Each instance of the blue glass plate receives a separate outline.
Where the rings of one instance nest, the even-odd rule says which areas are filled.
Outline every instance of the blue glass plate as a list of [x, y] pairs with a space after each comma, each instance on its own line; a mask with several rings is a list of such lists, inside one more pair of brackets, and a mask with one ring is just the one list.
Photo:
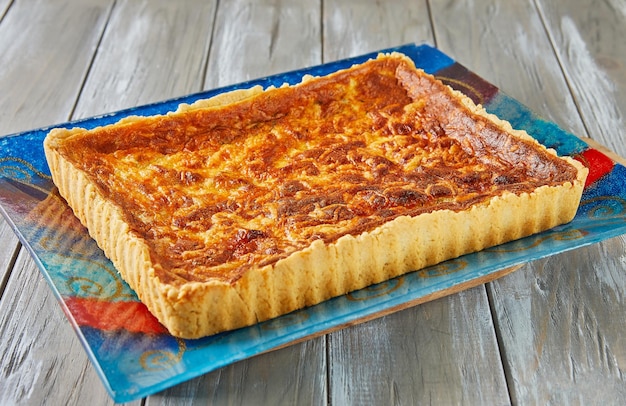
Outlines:
[[[398, 51], [408, 55], [417, 65], [470, 97], [517, 128], [523, 129], [560, 154], [573, 156], [590, 167], [590, 174], [579, 211], [573, 222], [540, 234], [453, 260], [388, 281], [258, 325], [197, 340], [183, 340], [171, 337], [138, 300], [59, 196], [51, 182], [42, 147], [47, 128], [0, 138], [0, 209], [40, 268], [69, 318], [109, 393], [116, 402], [125, 402], [146, 396], [221, 367], [266, 351], [422, 302], [457, 288], [475, 285], [502, 275], [513, 266], [626, 233], [626, 169], [551, 122], [541, 119], [522, 105], [436, 49], [425, 45], [409, 44], [380, 52]], [[324, 75], [377, 56], [373, 53], [367, 55], [273, 76], [110, 114], [54, 126], [91, 128], [115, 122], [128, 115], [153, 115], [175, 110], [180, 103], [188, 103], [238, 88], [298, 83], [305, 74]]]

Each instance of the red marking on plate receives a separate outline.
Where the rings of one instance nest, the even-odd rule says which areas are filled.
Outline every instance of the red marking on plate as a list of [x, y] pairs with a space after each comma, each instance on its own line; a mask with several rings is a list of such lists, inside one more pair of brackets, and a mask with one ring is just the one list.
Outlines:
[[599, 151], [595, 149], [588, 149], [582, 153], [574, 157], [589, 169], [589, 173], [586, 182], [585, 187], [589, 186], [605, 175], [611, 172], [615, 164], [610, 158]]
[[148, 310], [142, 302], [128, 301], [111, 302], [85, 298], [71, 297], [63, 299], [77, 324], [84, 326], [88, 326], [105, 331], [115, 331], [123, 329], [135, 333], [158, 334], [168, 333], [167, 331], [159, 322]]

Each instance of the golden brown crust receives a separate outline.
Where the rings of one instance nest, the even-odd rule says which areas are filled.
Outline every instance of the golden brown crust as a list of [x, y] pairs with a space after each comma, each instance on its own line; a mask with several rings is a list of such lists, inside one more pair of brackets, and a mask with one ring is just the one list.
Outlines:
[[[524, 132], [511, 129], [510, 124], [487, 113], [468, 98], [420, 72], [402, 55], [379, 56], [374, 70], [367, 64], [332, 76], [336, 87], [325, 87], [324, 79], [307, 79], [303, 85], [263, 91], [259, 88], [235, 92], [179, 109], [167, 116], [127, 119], [118, 124], [89, 132], [82, 130], [53, 130], [44, 143], [54, 182], [77, 215], [143, 302], [174, 335], [193, 338], [256, 323], [431, 264], [548, 229], [574, 218], [587, 172], [578, 162], [546, 150]], [[198, 257], [217, 256], [218, 245], [201, 254], [191, 240], [173, 240], [152, 220], [142, 221], [129, 217], [129, 207], [142, 199], [134, 194], [126, 202], [105, 177], [98, 177], [117, 150], [134, 151], [136, 157], [156, 147], [166, 158], [176, 143], [149, 143], [149, 134], [168, 134], [161, 129], [197, 128], [202, 120], [233, 120], [258, 127], [270, 120], [279, 135], [305, 128], [293, 126], [293, 119], [282, 122], [279, 114], [288, 115], [285, 105], [298, 105], [303, 94], [342, 100], [354, 96], [349, 92], [338, 99], [330, 93], [349, 88], [350, 78], [360, 72], [356, 77], [372, 86], [358, 97], [372, 95], [368, 103], [380, 105], [366, 113], [371, 120], [361, 127], [360, 116], [351, 117], [348, 124], [337, 128], [337, 118], [343, 118], [341, 109], [317, 127], [334, 120], [334, 130], [320, 133], [327, 139], [338, 131], [361, 128], [350, 141], [323, 150], [319, 135], [299, 138], [294, 149], [265, 152], [264, 183], [272, 186], [266, 194], [289, 204], [281, 206], [257, 193], [253, 199], [264, 203], [264, 216], [252, 218], [222, 242], [230, 251], [225, 263], [198, 263]], [[384, 156], [383, 166], [357, 166], [354, 161], [376, 158], [365, 141], [353, 142], [363, 135], [377, 148], [408, 141], [408, 123], [414, 127], [417, 117], [424, 124], [410, 135], [427, 134], [428, 142], [420, 144], [425, 150], [437, 144], [435, 151], [419, 157], [406, 155], [391, 164], [390, 155]], [[244, 150], [243, 157], [252, 158], [257, 146], [285, 144], [249, 143], [254, 137], [221, 132], [218, 138], [203, 138], [200, 130], [183, 144], [196, 152], [194, 145], [228, 144], [225, 139]], [[217, 224], [222, 216], [234, 226], [232, 212], [241, 213], [232, 203], [202, 212], [187, 211], [187, 217], [165, 210], [164, 217], [174, 218], [174, 226], [190, 232], [203, 212]], [[172, 161], [160, 161], [160, 188], [174, 185], [167, 169], [177, 168], [175, 184], [185, 184], [188, 188], [208, 176], [209, 172], [184, 172]], [[309, 161], [303, 148], [304, 143], [326, 153], [351, 144], [325, 166], [324, 155], [313, 156], [317, 173], [310, 166], [268, 177], [269, 170]], [[216, 184], [232, 193], [254, 191], [251, 182], [213, 172], [209, 192], [219, 194]], [[477, 173], [496, 168], [501, 171], [481, 184]], [[356, 195], [383, 203], [366, 206], [355, 204]], [[170, 241], [166, 251], [155, 253], [155, 241]], [[102, 166], [85, 165], [87, 153], [103, 155], [93, 160]], [[225, 149], [218, 145], [212, 150], [223, 166]], [[389, 93], [405, 107], [389, 109]], [[385, 84], [371, 72], [384, 72], [391, 66]], [[316, 196], [302, 184], [316, 182]], [[354, 166], [335, 164], [349, 156]], [[187, 155], [186, 168], [199, 168]], [[294, 161], [276, 160], [286, 155], [299, 157]], [[425, 159], [431, 157], [442, 161], [429, 166]], [[234, 147], [226, 150], [238, 165]], [[282, 240], [275, 238], [280, 230], [288, 230]], [[390, 148], [391, 153], [405, 153], [408, 149]], [[168, 207], [167, 202], [155, 202], [157, 209]], [[477, 135], [467, 138], [468, 124]], [[234, 203], [245, 206], [246, 194]], [[128, 179], [135, 175], [127, 169], [122, 171]], [[310, 224], [313, 217], [326, 219]], [[527, 165], [528, 159], [537, 161], [536, 165]], [[248, 142], [254, 149], [241, 148]], [[530, 216], [516, 215], [522, 210]], [[212, 238], [204, 236], [203, 245]]]

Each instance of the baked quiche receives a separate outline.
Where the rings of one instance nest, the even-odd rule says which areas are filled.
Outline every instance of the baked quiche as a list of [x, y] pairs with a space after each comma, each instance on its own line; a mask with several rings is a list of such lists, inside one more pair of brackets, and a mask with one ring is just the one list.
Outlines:
[[536, 233], [570, 221], [577, 211], [587, 171], [579, 162], [545, 148], [523, 131], [519, 131], [416, 67], [408, 57], [393, 52], [323, 77], [307, 77], [298, 85], [235, 91], [189, 105], [164, 115], [125, 118], [117, 123], [93, 129], [52, 129], [43, 143], [54, 183], [82, 223], [145, 305], [175, 337], [196, 338], [257, 323], [442, 261]]

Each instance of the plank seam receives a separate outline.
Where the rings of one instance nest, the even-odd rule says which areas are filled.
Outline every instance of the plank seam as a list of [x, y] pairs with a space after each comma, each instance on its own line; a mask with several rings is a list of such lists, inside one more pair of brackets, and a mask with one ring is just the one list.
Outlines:
[[18, 241], [14, 250], [8, 262], [7, 267], [7, 271], [4, 275], [0, 281], [0, 301], [2, 300], [5, 290], [17, 260], [20, 251], [22, 247], [22, 243]]
[[435, 48], [439, 47], [438, 46], [437, 37], [435, 28], [434, 19], [430, 2], [430, 0], [425, 0], [429, 20], [431, 27], [432, 36]]
[[512, 397], [514, 382], [510, 366], [506, 361], [506, 348], [502, 336], [502, 331], [495, 308], [495, 300], [493, 290], [493, 282], [489, 282], [485, 286], [489, 308], [496, 338], [497, 352], [500, 358], [500, 363], [502, 366], [508, 399], [509, 399], [509, 404], [513, 404]]
[[330, 338], [331, 334], [326, 334], [325, 339], [325, 346], [326, 368], [326, 405], [332, 405], [331, 394], [331, 363]]
[[201, 89], [205, 89], [206, 84], [207, 80], [207, 76], [209, 67], [209, 61], [211, 57], [215, 35], [215, 33], [217, 22], [217, 16], [220, 5], [220, 0], [216, 0], [215, 4], [215, 8], [213, 14], [212, 25], [209, 38], [207, 50], [201, 77]]
[[9, 2], [5, 9], [0, 16], [0, 22], [1, 24], [5, 17], [7, 15], [9, 10], [15, 2], [15, 0], [13, 0]]
[[100, 47], [104, 36], [107, 31], [113, 11], [117, 4], [117, 0], [112, 0], [112, 2], [103, 28], [100, 33], [96, 46], [82, 80], [77, 96], [69, 114], [68, 120], [72, 120], [78, 105], [78, 103], [82, 96], [88, 78], [93, 68], [94, 64], [96, 58], [99, 53]]
[[325, 0], [320, 0], [320, 42], [321, 60], [323, 64], [325, 61], [324, 33], [325, 25], [324, 23], [325, 19], [324, 15], [325, 9], [324, 5], [325, 1]]

